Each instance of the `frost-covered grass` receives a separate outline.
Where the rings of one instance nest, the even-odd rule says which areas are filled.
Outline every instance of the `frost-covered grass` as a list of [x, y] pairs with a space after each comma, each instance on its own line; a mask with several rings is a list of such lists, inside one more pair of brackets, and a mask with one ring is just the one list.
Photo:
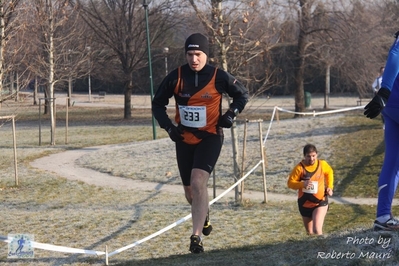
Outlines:
[[[36, 107], [20, 106], [17, 124], [18, 164], [19, 186], [15, 188], [11, 129], [9, 121], [0, 127], [0, 193], [2, 202], [0, 234], [4, 236], [10, 233], [34, 233], [35, 241], [57, 245], [101, 251], [106, 249], [110, 252], [146, 237], [189, 214], [190, 209], [184, 198], [182, 190], [177, 193], [129, 190], [117, 191], [113, 189], [93, 186], [77, 181], [67, 180], [53, 173], [43, 172], [29, 166], [29, 162], [50, 153], [71, 149], [109, 144], [121, 144], [109, 149], [102, 149], [79, 159], [78, 164], [128, 178], [180, 184], [174, 160], [173, 143], [166, 138], [166, 133], [158, 128], [158, 141], [152, 141], [151, 121], [147, 110], [137, 111], [137, 117], [129, 121], [120, 120], [123, 111], [114, 109], [93, 109], [74, 107], [70, 117], [69, 144], [65, 144], [61, 123], [57, 131], [57, 145], [53, 147], [46, 144], [38, 147], [38, 124], [35, 119]], [[211, 206], [211, 220], [214, 227], [212, 234], [204, 239], [205, 253], [198, 256], [188, 253], [189, 238], [191, 231], [191, 221], [184, 222], [163, 234], [109, 258], [109, 265], [365, 265], [397, 265], [399, 261], [397, 233], [372, 233], [371, 228], [375, 213], [375, 206], [331, 204], [325, 223], [325, 237], [310, 237], [306, 235], [295, 202], [272, 202], [264, 204], [247, 200], [241, 205], [223, 199]], [[266, 171], [269, 191], [281, 193], [294, 193], [285, 188], [287, 174], [301, 158], [303, 144], [312, 142], [319, 148], [319, 157], [327, 160], [334, 167], [336, 179], [335, 194], [341, 196], [376, 197], [376, 182], [383, 156], [382, 121], [365, 119], [359, 111], [346, 114], [274, 121], [266, 145], [267, 166]], [[105, 257], [69, 254], [35, 249], [35, 260], [7, 260], [7, 244], [1, 241], [0, 265], [104, 265]], [[217, 186], [224, 187], [232, 184], [230, 132], [226, 130], [226, 141], [217, 168]], [[250, 169], [259, 159], [259, 140], [257, 123], [249, 127], [245, 169]], [[249, 190], [260, 190], [263, 185], [260, 168], [246, 180], [245, 188]], [[238, 124], [241, 157], [243, 126], [242, 119]], [[265, 135], [269, 125], [266, 118], [262, 128]], [[48, 141], [49, 134], [44, 132], [43, 141]], [[399, 208], [394, 206], [393, 213], [398, 213]], [[3, 104], [0, 115], [6, 111]]]

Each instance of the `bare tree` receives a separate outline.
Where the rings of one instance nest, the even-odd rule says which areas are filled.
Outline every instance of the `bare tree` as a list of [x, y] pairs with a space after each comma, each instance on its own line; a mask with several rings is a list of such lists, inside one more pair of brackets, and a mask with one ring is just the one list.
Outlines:
[[304, 93], [304, 80], [305, 64], [306, 52], [309, 45], [309, 40], [308, 42], [311, 27], [311, 23], [312, 5], [314, 0], [299, 0], [298, 19], [299, 29], [299, 33], [296, 53], [295, 66], [295, 112], [302, 112], [305, 110]]
[[50, 144], [55, 146], [55, 133], [56, 119], [54, 111], [55, 101], [55, 91], [56, 87], [65, 84], [71, 72], [67, 67], [69, 65], [68, 60], [68, 55], [70, 55], [72, 44], [79, 43], [82, 33], [78, 33], [79, 27], [76, 26], [77, 20], [76, 8], [68, 0], [32, 0], [27, 6], [33, 14], [33, 20], [29, 27], [29, 31], [36, 33], [29, 36], [32, 37], [30, 44], [31, 48], [31, 55], [27, 60], [27, 65], [35, 77], [39, 77], [41, 81], [44, 81], [45, 86], [45, 99], [47, 110], [50, 114], [51, 132], [51, 137]]
[[371, 95], [371, 85], [379, 68], [385, 64], [386, 57], [389, 48], [393, 41], [392, 35], [395, 31], [390, 32], [386, 26], [384, 20], [389, 20], [394, 23], [391, 19], [388, 12], [384, 11], [384, 8], [378, 6], [378, 3], [365, 1], [361, 2], [354, 1], [352, 5], [348, 8], [345, 20], [341, 19], [341, 24], [335, 24], [335, 36], [339, 35], [339, 41], [334, 42], [334, 46], [341, 54], [336, 58], [340, 58], [335, 67], [340, 67], [341, 71], [341, 79], [346, 79], [350, 81], [350, 84], [360, 96], [365, 95]]
[[[367, 79], [364, 74], [370, 70], [364, 62], [359, 64], [359, 70], [351, 69], [347, 67], [357, 60], [366, 60], [366, 55], [373, 42], [374, 34], [370, 34], [372, 27], [360, 19], [359, 14], [367, 14], [367, 5], [369, 8], [371, 2], [362, 4], [358, 1], [343, 1], [339, 0], [327, 2], [318, 0], [294, 0], [288, 2], [290, 11], [292, 11], [293, 19], [297, 21], [297, 26], [295, 31], [297, 34], [297, 42], [295, 48], [294, 71], [295, 75], [294, 79], [295, 83], [295, 112], [301, 112], [305, 111], [304, 90], [305, 79], [310, 77], [311, 71], [324, 69], [326, 72], [313, 73], [313, 76], [320, 75], [325, 76], [325, 103], [324, 107], [328, 109], [328, 100], [330, 89], [330, 83], [331, 69], [337, 69], [341, 70], [344, 76], [352, 75], [350, 79], [352, 84], [359, 89], [367, 83]], [[370, 20], [373, 16], [363, 15], [362, 18]], [[362, 80], [363, 84], [356, 82], [356, 80]], [[361, 64], [365, 67], [360, 69]]]
[[[124, 84], [124, 118], [127, 119], [131, 118], [131, 97], [134, 86], [133, 73], [147, 66], [148, 62], [146, 44], [146, 27], [144, 17], [143, 1], [135, 0], [108, 1], [106, 0], [92, 0], [84, 1], [78, 0], [79, 6], [82, 11], [82, 16], [91, 29], [97, 36], [96, 41], [97, 41], [112, 51], [112, 53], [119, 59], [120, 68], [116, 70], [121, 74], [121, 78]], [[166, 34], [180, 20], [173, 18], [174, 14], [172, 8], [174, 0], [166, 0], [168, 1], [157, 2], [152, 5], [150, 9], [149, 16], [151, 19], [151, 24], [157, 27], [151, 27], [151, 43], [153, 43], [158, 39]]]
[[280, 12], [267, 2], [259, 1], [231, 1], [209, 0], [195, 1], [191, 0], [189, 1], [207, 34], [210, 38], [211, 46], [211, 50], [210, 63], [219, 66], [223, 69], [232, 73], [244, 83], [251, 91], [251, 95], [254, 97], [261, 94], [268, 89], [272, 84], [278, 82], [272, 78], [276, 69], [272, 68], [270, 64], [262, 64], [262, 62], [268, 61], [269, 53], [278, 43], [279, 37], [279, 33], [275, 25], [277, 17], [280, 16]]
[[[16, 15], [16, 10], [18, 6], [22, 1], [20, 0], [13, 0], [9, 1], [0, 1], [0, 109], [3, 98], [2, 100], [4, 85], [3, 81], [8, 72], [9, 72], [5, 61], [7, 58], [6, 54], [9, 47], [8, 45], [9, 41], [13, 39], [19, 31], [19, 24], [15, 23]], [[13, 55], [21, 47], [14, 47]], [[11, 61], [8, 61], [8, 66], [11, 67]], [[17, 96], [19, 91], [16, 91]]]

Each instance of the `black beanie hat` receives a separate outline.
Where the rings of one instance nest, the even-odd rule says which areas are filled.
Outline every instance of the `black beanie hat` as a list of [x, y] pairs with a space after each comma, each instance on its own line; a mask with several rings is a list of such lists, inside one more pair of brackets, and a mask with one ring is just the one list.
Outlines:
[[203, 52], [208, 56], [209, 54], [209, 46], [208, 39], [203, 35], [199, 33], [196, 33], [191, 35], [186, 39], [185, 46], [185, 51], [187, 54], [187, 51], [192, 50], [199, 50]]

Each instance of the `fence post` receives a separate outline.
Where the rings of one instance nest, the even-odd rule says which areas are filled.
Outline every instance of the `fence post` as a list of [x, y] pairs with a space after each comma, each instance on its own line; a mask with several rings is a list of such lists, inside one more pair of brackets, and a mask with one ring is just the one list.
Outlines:
[[266, 166], [265, 150], [262, 139], [262, 120], [258, 120], [259, 130], [260, 149], [262, 164], [263, 185], [264, 187], [264, 203], [267, 203], [267, 194], [266, 175]]
[[[243, 145], [242, 158], [241, 173], [241, 177], [243, 177], [244, 173], [244, 169], [245, 165], [244, 165], [246, 157], [246, 150], [247, 132], [247, 125], [249, 121], [250, 120], [246, 119], [244, 127], [244, 134]], [[242, 204], [243, 202], [244, 184], [244, 179], [241, 183], [240, 196], [240, 200]]]

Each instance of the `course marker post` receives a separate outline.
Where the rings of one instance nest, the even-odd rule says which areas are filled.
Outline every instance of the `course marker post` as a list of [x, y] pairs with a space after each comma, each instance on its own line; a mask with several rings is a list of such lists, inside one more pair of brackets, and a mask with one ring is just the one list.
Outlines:
[[259, 134], [260, 145], [260, 149], [262, 164], [263, 185], [264, 187], [264, 203], [267, 203], [267, 193], [266, 176], [266, 172], [265, 153], [265, 148], [263, 144], [262, 137], [262, 121], [264, 120], [258, 120]]
[[105, 257], [106, 255], [105, 261], [106, 265], [109, 265], [108, 258], [108, 247], [106, 244], [105, 251]]
[[[267, 203], [267, 190], [266, 181], [265, 152], [265, 148], [263, 142], [262, 124], [263, 120], [262, 119], [254, 120], [248, 120], [248, 118], [245, 122], [244, 128], [243, 147], [242, 162], [241, 169], [241, 173], [243, 173], [244, 173], [244, 163], [246, 158], [246, 154], [247, 132], [247, 127], [248, 123], [258, 123], [259, 131], [260, 152], [261, 154], [262, 171], [263, 179], [264, 199], [264, 203]], [[244, 179], [243, 179], [240, 184], [240, 199], [241, 203], [243, 202], [244, 186]], [[245, 175], [242, 174], [241, 178]]]
[[[246, 119], [244, 126], [243, 146], [242, 156], [241, 173], [241, 177], [243, 177], [244, 173], [245, 162], [246, 158], [246, 151], [247, 133], [247, 126], [249, 121], [250, 120]], [[241, 183], [240, 194], [240, 200], [242, 204], [243, 202], [244, 184], [244, 179]]]
[[13, 116], [2, 116], [1, 115], [0, 120], [7, 120], [11, 119], [12, 123], [13, 144], [14, 160], [14, 170], [15, 182], [15, 186], [17, 186], [19, 185], [18, 176], [17, 157], [16, 137], [15, 116], [16, 115], [11, 115]]

